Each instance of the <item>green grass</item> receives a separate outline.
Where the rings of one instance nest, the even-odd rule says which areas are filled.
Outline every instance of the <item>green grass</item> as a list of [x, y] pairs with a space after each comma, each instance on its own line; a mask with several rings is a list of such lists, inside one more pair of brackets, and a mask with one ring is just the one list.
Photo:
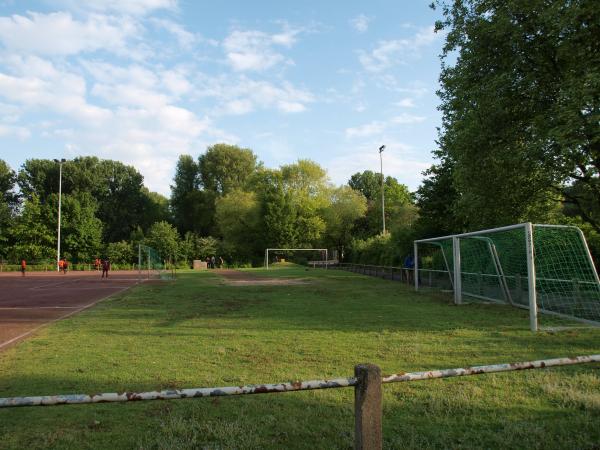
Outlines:
[[[250, 271], [258, 277], [305, 277], [311, 284], [288, 286], [228, 286], [214, 273], [179, 273], [177, 282], [139, 286], [76, 316], [47, 327], [32, 338], [0, 354], [0, 396], [137, 391], [171, 388], [223, 386], [351, 376], [355, 363], [370, 362], [380, 365], [384, 373], [435, 369], [566, 356], [600, 353], [600, 330], [587, 328], [531, 334], [527, 311], [494, 305], [475, 304], [456, 307], [446, 297], [415, 293], [402, 284], [333, 270], [287, 268]], [[353, 392], [352, 388], [280, 394], [150, 402], [0, 409], [0, 448], [129, 448], [152, 449], [189, 448], [212, 449], [353, 448]], [[387, 448], [596, 448], [600, 439], [600, 381], [597, 364], [571, 367], [389, 385], [384, 386], [384, 441]], [[565, 325], [560, 320], [543, 318], [543, 325]]]

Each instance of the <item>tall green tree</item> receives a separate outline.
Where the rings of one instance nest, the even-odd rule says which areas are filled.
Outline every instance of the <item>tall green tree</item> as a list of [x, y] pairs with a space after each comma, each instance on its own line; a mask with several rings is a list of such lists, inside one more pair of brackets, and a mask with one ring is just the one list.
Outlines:
[[342, 186], [338, 188], [331, 189], [329, 205], [321, 212], [326, 225], [326, 230], [324, 234], [324, 241], [326, 245], [337, 248], [340, 259], [344, 253], [344, 248], [349, 245], [353, 237], [353, 229], [356, 222], [359, 218], [363, 217], [367, 210], [367, 201], [365, 197], [362, 193], [347, 186]]
[[[354, 190], [363, 194], [367, 201], [367, 211], [364, 217], [358, 217], [354, 230], [356, 235], [362, 239], [381, 233], [383, 227], [381, 185], [381, 174], [367, 170], [360, 173], [354, 173], [347, 184]], [[385, 206], [386, 228], [392, 229], [401, 225], [406, 225], [406, 222], [414, 220], [415, 215], [414, 200], [407, 186], [398, 182], [394, 177], [387, 176], [384, 181]]]
[[177, 260], [179, 250], [180, 238], [177, 229], [167, 222], [163, 221], [155, 223], [151, 226], [146, 237], [145, 243], [156, 250], [160, 255], [163, 260]]
[[452, 183], [458, 194], [454, 211], [471, 227], [493, 226], [528, 220], [545, 220], [554, 213], [557, 198], [571, 203], [596, 230], [600, 230], [600, 219], [596, 213], [600, 200], [600, 128], [597, 123], [600, 112], [600, 15], [597, 0], [565, 0], [459, 0], [450, 2], [442, 0], [437, 2], [445, 17], [436, 27], [447, 32], [443, 51], [440, 95], [443, 124], [439, 143], [442, 154], [454, 160]]
[[196, 232], [200, 231], [199, 226], [205, 202], [201, 202], [202, 196], [200, 189], [200, 175], [198, 165], [190, 155], [180, 155], [178, 160], [171, 190], [170, 206], [175, 224], [180, 232], [185, 233], [189, 231]]
[[12, 227], [10, 229], [10, 239], [13, 244], [10, 250], [11, 256], [15, 259], [19, 259], [24, 258], [29, 261], [33, 260], [48, 259], [56, 258], [56, 237], [55, 233], [56, 229], [48, 226], [48, 216], [37, 196], [34, 193], [29, 199], [25, 200], [21, 214], [14, 219]]
[[0, 159], [0, 257], [6, 257], [8, 249], [7, 246], [11, 224], [13, 217], [18, 205], [18, 195], [14, 192], [14, 188], [16, 181], [16, 175], [6, 162]]
[[[73, 194], [62, 195], [61, 236], [61, 244], [62, 253], [76, 262], [90, 262], [101, 252], [102, 244], [103, 223], [96, 216], [98, 205], [90, 193], [78, 192]], [[49, 227], [57, 223], [58, 195], [52, 195], [46, 205], [47, 215], [50, 219]]]
[[235, 145], [221, 144], [216, 144], [209, 147], [205, 153], [199, 157], [198, 166], [202, 187], [206, 190], [214, 192], [219, 196], [225, 195], [229, 192], [235, 189], [243, 189], [246, 183], [257, 167], [257, 156], [249, 149], [241, 148]]
[[[99, 159], [95, 157], [78, 157], [63, 163], [62, 174], [62, 192], [66, 195], [84, 192], [90, 193], [98, 204], [96, 215], [103, 222], [104, 240], [110, 242], [126, 239], [135, 227], [142, 224], [144, 217], [144, 210], [148, 205], [148, 196], [143, 193], [143, 176], [134, 168], [117, 161]], [[23, 195], [29, 199], [34, 193], [45, 205], [50, 195], [59, 193], [59, 164], [49, 160], [30, 159], [23, 164], [18, 176], [18, 182]]]
[[229, 257], [239, 262], [250, 261], [262, 253], [264, 246], [264, 232], [260, 204], [256, 193], [236, 190], [230, 192], [216, 201], [216, 221], [224, 243], [223, 248]]

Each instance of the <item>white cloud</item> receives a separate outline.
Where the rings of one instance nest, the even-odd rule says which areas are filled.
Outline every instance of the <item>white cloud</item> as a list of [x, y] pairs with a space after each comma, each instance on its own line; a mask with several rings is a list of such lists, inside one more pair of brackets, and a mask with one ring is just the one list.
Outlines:
[[406, 63], [407, 60], [417, 56], [422, 48], [431, 44], [439, 37], [435, 33], [433, 27], [429, 27], [418, 30], [416, 34], [410, 38], [393, 40], [381, 40], [376, 47], [369, 52], [361, 50], [358, 53], [360, 62], [366, 70], [374, 72], [380, 72], [394, 65]]
[[27, 139], [31, 136], [31, 132], [27, 128], [23, 127], [0, 123], [0, 137], [8, 137], [12, 136], [16, 137], [21, 140]]
[[293, 64], [292, 60], [285, 57], [275, 49], [277, 46], [289, 48], [295, 44], [297, 39], [296, 36], [302, 31], [299, 29], [294, 29], [284, 25], [284, 29], [281, 33], [269, 34], [261, 31], [253, 30], [241, 31], [243, 30], [234, 30], [227, 36], [223, 42], [223, 47], [225, 51], [228, 64], [236, 71], [264, 71], [273, 67], [279, 64]]
[[368, 137], [381, 134], [386, 128], [387, 124], [383, 122], [377, 121], [373, 121], [369, 123], [361, 126], [351, 128], [347, 128], [345, 131], [346, 137], [350, 139], [357, 138]]
[[424, 122], [426, 118], [422, 116], [418, 116], [405, 113], [403, 113], [398, 116], [394, 117], [390, 120], [391, 123], [396, 124], [412, 124]]
[[54, 6], [61, 5], [69, 9], [78, 11], [87, 10], [102, 12], [106, 12], [133, 15], [145, 15], [161, 9], [172, 10], [177, 9], [177, 0], [95, 0], [91, 1], [71, 0], [53, 0], [52, 5]]
[[394, 117], [386, 121], [374, 121], [357, 127], [347, 128], [345, 131], [346, 138], [350, 139], [363, 138], [382, 135], [382, 133], [394, 125], [399, 125], [421, 123], [427, 119], [424, 117], [404, 113]]
[[17, 58], [11, 58], [12, 67], [16, 74], [11, 75], [0, 72], [0, 96], [14, 103], [30, 109], [36, 110], [40, 109], [65, 115], [80, 122], [92, 121], [98, 125], [111, 117], [111, 111], [88, 103], [86, 99], [86, 84], [85, 79], [78, 75], [58, 69], [51, 63], [37, 57]]
[[167, 31], [173, 35], [177, 40], [180, 46], [185, 49], [189, 49], [197, 40], [197, 36], [188, 31], [182, 26], [176, 22], [171, 20], [165, 19], [152, 18], [151, 21], [154, 25]]
[[404, 98], [394, 104], [400, 107], [407, 108], [411, 108], [415, 107], [415, 104], [413, 99], [411, 98]]
[[80, 21], [73, 18], [70, 13], [58, 12], [46, 14], [29, 12], [27, 16], [15, 15], [8, 17], [0, 17], [0, 41], [9, 51], [23, 54], [54, 55], [71, 55], [83, 52], [93, 52], [99, 50], [121, 52], [125, 49], [127, 39], [136, 35], [139, 31], [138, 25], [130, 19], [93, 14], [84, 21]]
[[267, 81], [250, 79], [246, 76], [234, 77], [221, 76], [217, 77], [205, 77], [200, 80], [195, 94], [202, 97], [216, 98], [220, 114], [233, 114], [237, 115], [244, 114], [260, 109], [275, 109], [285, 113], [295, 113], [307, 110], [307, 105], [315, 101], [314, 95], [310, 91], [296, 87], [287, 81], [277, 84]]
[[361, 14], [356, 17], [350, 20], [350, 24], [354, 29], [360, 33], [364, 33], [368, 30], [369, 24], [372, 20], [373, 19], [363, 14]]

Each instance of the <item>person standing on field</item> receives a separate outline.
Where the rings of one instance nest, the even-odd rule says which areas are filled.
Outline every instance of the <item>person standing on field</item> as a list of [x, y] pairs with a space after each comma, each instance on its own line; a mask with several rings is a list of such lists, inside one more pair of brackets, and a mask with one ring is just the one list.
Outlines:
[[107, 258], [102, 261], [102, 277], [100, 278], [108, 278], [108, 273], [110, 269], [110, 262], [108, 258]]
[[22, 276], [25, 276], [26, 268], [26, 261], [27, 260], [23, 259], [21, 261], [21, 268]]
[[63, 262], [63, 274], [66, 275], [68, 268], [69, 263], [68, 262], [66, 258], [65, 258]]
[[59, 271], [59, 272], [63, 271], [64, 265], [64, 260], [62, 259], [60, 259], [58, 263]]

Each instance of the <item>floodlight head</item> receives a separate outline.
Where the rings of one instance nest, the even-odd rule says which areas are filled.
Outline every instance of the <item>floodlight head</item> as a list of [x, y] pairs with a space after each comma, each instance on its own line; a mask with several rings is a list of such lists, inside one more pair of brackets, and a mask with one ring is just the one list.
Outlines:
[[61, 163], [63, 163], [67, 161], [65, 160], [67, 159], [63, 158], [61, 159]]
[[52, 160], [56, 163], [57, 163], [61, 162], [57, 159], [54, 159]]
[[379, 151], [380, 153], [383, 152], [384, 148], [385, 150], [385, 145], [381, 145], [383, 146], [379, 147]]

